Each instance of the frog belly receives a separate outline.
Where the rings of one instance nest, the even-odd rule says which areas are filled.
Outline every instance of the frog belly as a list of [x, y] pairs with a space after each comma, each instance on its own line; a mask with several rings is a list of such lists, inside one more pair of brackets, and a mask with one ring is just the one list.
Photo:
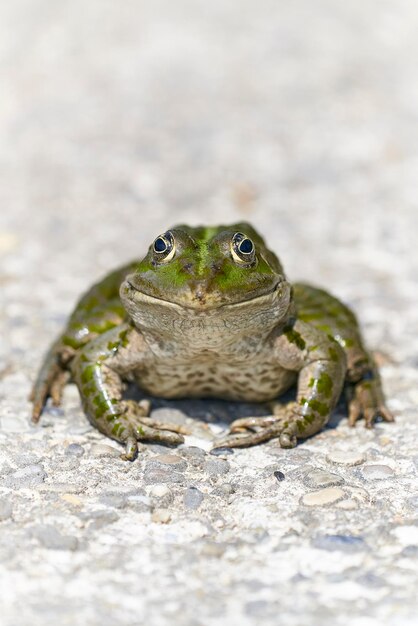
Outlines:
[[181, 363], [168, 366], [164, 364], [155, 367], [143, 368], [135, 373], [135, 381], [142, 390], [154, 396], [168, 398], [203, 397], [215, 397], [223, 399], [238, 401], [263, 402], [273, 399], [282, 394], [296, 382], [297, 375], [276, 365], [272, 366], [258, 364], [245, 368], [220, 363], [209, 365], [194, 363]]

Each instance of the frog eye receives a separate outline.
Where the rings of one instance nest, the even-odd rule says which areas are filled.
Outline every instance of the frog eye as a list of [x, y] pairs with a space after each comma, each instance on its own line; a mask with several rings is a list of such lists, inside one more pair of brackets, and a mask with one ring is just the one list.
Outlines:
[[174, 257], [175, 251], [174, 237], [170, 231], [167, 232], [157, 237], [154, 241], [152, 248], [156, 259], [161, 262], [168, 262]]
[[236, 263], [247, 266], [253, 265], [256, 259], [255, 252], [255, 248], [254, 244], [251, 239], [244, 234], [239, 232], [234, 234], [231, 243], [231, 253], [233, 258]]

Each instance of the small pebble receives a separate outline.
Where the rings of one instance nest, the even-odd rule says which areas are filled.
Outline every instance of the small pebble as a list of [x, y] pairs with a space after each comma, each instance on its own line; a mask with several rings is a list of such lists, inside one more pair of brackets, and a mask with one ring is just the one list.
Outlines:
[[93, 444], [91, 447], [90, 453], [93, 457], [97, 458], [108, 457], [120, 457], [122, 449], [116, 448], [112, 446], [104, 444]]
[[203, 468], [204, 471], [211, 475], [222, 475], [228, 473], [230, 470], [230, 466], [229, 462], [220, 458], [215, 459], [210, 459], [205, 462]]
[[219, 457], [225, 456], [229, 456], [234, 454], [234, 450], [232, 448], [226, 447], [217, 447], [219, 448], [214, 448], [210, 450], [210, 454], [214, 456], [221, 456]]
[[186, 424], [189, 419], [187, 415], [180, 410], [168, 407], [155, 408], [151, 413], [151, 417], [156, 420], [163, 422], [176, 424], [178, 425], [182, 425]]
[[0, 521], [4, 521], [8, 519], [12, 516], [13, 508], [11, 503], [5, 500], [0, 500]]
[[73, 494], [69, 493], [64, 493], [66, 494], [60, 495], [61, 499], [75, 506], [81, 506], [82, 504], [82, 500]]
[[362, 473], [365, 478], [376, 480], [380, 480], [393, 477], [394, 475], [394, 470], [390, 467], [386, 465], [376, 464], [372, 465], [367, 465], [362, 468]]
[[151, 518], [154, 523], [166, 524], [170, 522], [171, 520], [171, 514], [169, 510], [167, 509], [161, 508], [163, 509], [157, 509], [153, 511], [152, 516]]
[[115, 511], [109, 510], [96, 510], [80, 514], [80, 518], [85, 520], [89, 522], [88, 526], [89, 530], [95, 531], [100, 529], [107, 525], [115, 522], [119, 520], [119, 515]]
[[187, 508], [195, 510], [199, 508], [204, 498], [204, 494], [196, 487], [189, 487], [184, 495], [184, 504]]
[[358, 503], [356, 500], [352, 499], [345, 499], [336, 503], [336, 508], [349, 511], [350, 510], [356, 510], [358, 507]]
[[137, 512], [141, 513], [148, 512], [152, 506], [152, 502], [150, 497], [143, 495], [132, 495], [128, 496], [127, 501], [128, 501], [128, 505], [132, 508]]
[[154, 485], [150, 490], [149, 494], [150, 498], [154, 501], [158, 501], [158, 507], [166, 508], [173, 502], [174, 496], [172, 492], [168, 486], [161, 484], [157, 485]]
[[325, 471], [327, 470], [317, 469], [312, 469], [306, 473], [303, 477], [303, 481], [307, 486], [315, 488], [322, 488], [340, 485], [344, 483], [344, 479], [340, 476], [336, 474]]
[[285, 480], [285, 474], [282, 472], [278, 470], [273, 472], [276, 479], [280, 482], [284, 480]]
[[85, 452], [84, 448], [80, 445], [76, 443], [71, 443], [66, 447], [65, 452], [68, 455], [76, 456], [77, 457], [81, 457]]
[[329, 551], [340, 551], [348, 553], [352, 553], [361, 551], [367, 548], [367, 545], [364, 540], [360, 537], [348, 535], [340, 535], [324, 535], [316, 537], [312, 540], [313, 547]]
[[38, 464], [36, 465], [29, 465], [22, 469], [16, 471], [6, 477], [5, 482], [6, 486], [17, 488], [22, 487], [30, 488], [43, 483], [47, 475], [42, 465]]
[[35, 526], [31, 530], [31, 535], [37, 539], [45, 548], [59, 550], [69, 550], [73, 551], [77, 549], [78, 545], [78, 541], [76, 537], [62, 534], [53, 526], [48, 524]]
[[223, 484], [216, 486], [214, 490], [210, 493], [213, 495], [218, 496], [228, 496], [233, 494], [236, 490], [234, 486], [232, 484], [228, 483], [223, 483]]
[[165, 485], [154, 485], [150, 490], [149, 495], [158, 498], [162, 498], [172, 494], [171, 490]]
[[365, 454], [354, 451], [340, 451], [336, 450], [326, 455], [326, 460], [331, 463], [336, 464], [351, 466], [362, 464], [365, 460]]
[[126, 507], [127, 503], [127, 499], [123, 496], [119, 494], [102, 494], [99, 499], [100, 503], [110, 507], [118, 509], [122, 509]]
[[194, 456], [205, 457], [206, 455], [206, 451], [198, 446], [191, 445], [189, 446], [182, 444], [178, 449], [180, 452], [186, 456]]
[[144, 480], [145, 484], [155, 484], [176, 483], [180, 484], [184, 482], [184, 475], [178, 471], [172, 470], [170, 468], [161, 466], [159, 467], [149, 467], [150, 464], [147, 464], [144, 471]]
[[330, 487], [306, 494], [301, 498], [300, 503], [309, 506], [321, 506], [331, 504], [336, 502], [342, 499], [345, 494], [343, 490], [337, 487]]
[[179, 456], [172, 454], [160, 454], [152, 458], [147, 465], [150, 467], [157, 465], [162, 465], [172, 467], [177, 470], [182, 471], [186, 470], [187, 466], [187, 462]]

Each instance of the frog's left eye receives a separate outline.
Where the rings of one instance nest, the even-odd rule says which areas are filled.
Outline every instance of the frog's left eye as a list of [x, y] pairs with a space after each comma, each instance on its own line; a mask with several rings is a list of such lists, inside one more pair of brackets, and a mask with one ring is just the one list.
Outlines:
[[174, 256], [175, 252], [175, 247], [174, 238], [171, 232], [167, 230], [167, 232], [157, 237], [154, 241], [153, 245], [153, 249], [154, 255], [157, 260], [161, 262], [167, 262], [171, 260]]
[[239, 232], [234, 234], [231, 243], [231, 254], [235, 262], [239, 264], [248, 266], [253, 265], [256, 259], [255, 251], [255, 247], [253, 241], [244, 234]]

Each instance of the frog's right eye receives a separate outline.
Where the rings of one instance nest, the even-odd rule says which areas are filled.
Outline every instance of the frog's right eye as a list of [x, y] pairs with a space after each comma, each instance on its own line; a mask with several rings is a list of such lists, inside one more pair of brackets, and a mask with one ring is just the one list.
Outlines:
[[153, 249], [154, 255], [157, 261], [162, 262], [168, 262], [174, 257], [175, 251], [174, 237], [170, 231], [169, 231], [157, 237], [154, 241], [153, 245]]

